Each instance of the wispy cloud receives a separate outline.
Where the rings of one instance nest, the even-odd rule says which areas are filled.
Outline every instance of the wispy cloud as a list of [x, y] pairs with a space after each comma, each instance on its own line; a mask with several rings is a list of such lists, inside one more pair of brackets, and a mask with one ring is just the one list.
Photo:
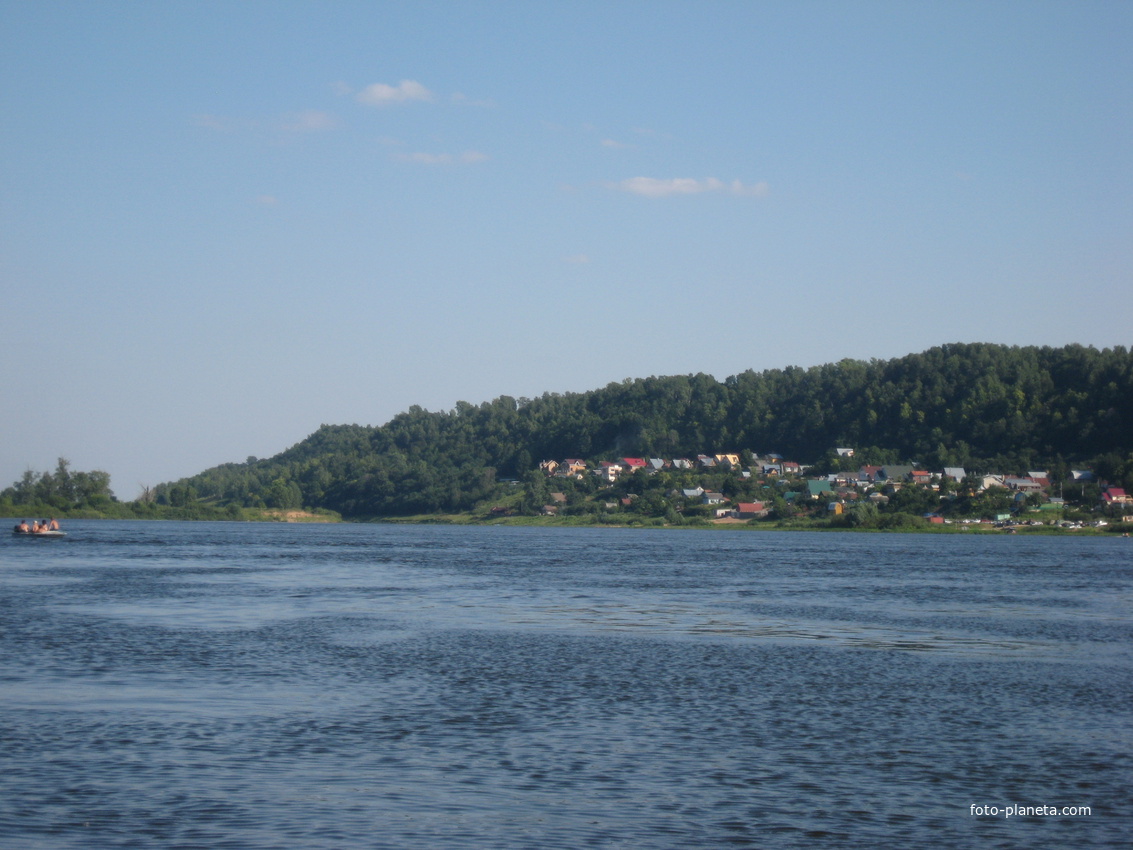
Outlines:
[[601, 146], [614, 149], [631, 149], [637, 147], [634, 145], [620, 142], [613, 139], [608, 138], [601, 141]]
[[690, 195], [708, 193], [726, 193], [739, 196], [760, 197], [768, 194], [769, 188], [765, 182], [753, 184], [745, 184], [738, 180], [734, 180], [728, 183], [715, 178], [698, 179], [690, 178], [667, 178], [635, 177], [606, 185], [610, 188], [650, 198], [659, 198], [677, 195]]
[[446, 153], [437, 154], [422, 152], [394, 154], [392, 158], [396, 161], [426, 165], [436, 165], [445, 166], [457, 164], [472, 164], [486, 161], [490, 158], [481, 152], [470, 150], [457, 155]]
[[763, 197], [768, 195], [770, 190], [769, 185], [765, 182], [761, 182], [753, 184], [744, 184], [738, 180], [734, 180], [729, 185], [728, 190], [731, 194], [752, 197]]
[[311, 132], [321, 132], [336, 129], [339, 125], [337, 118], [330, 113], [314, 110], [307, 110], [287, 117], [282, 124], [283, 129], [290, 132], [306, 133]]
[[383, 106], [414, 101], [423, 101], [428, 102], [434, 100], [434, 94], [423, 85], [413, 80], [403, 80], [396, 86], [392, 86], [382, 83], [375, 83], [366, 87], [356, 95], [356, 99], [361, 103], [374, 106]]

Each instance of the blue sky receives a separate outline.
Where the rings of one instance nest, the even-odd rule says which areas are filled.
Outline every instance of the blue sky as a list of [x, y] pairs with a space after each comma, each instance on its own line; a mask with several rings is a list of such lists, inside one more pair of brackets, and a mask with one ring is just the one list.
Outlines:
[[118, 497], [222, 463], [278, 453], [326, 423], [380, 424], [412, 405], [449, 410], [458, 402], [591, 389], [628, 377], [706, 372], [721, 378], [746, 370], [898, 356], [947, 342], [1133, 345], [1133, 4], [1126, 2], [698, 2], [694, 3], [0, 2], [0, 349], [5, 373], [0, 406], [0, 487], [65, 455], [76, 469], [106, 469]]

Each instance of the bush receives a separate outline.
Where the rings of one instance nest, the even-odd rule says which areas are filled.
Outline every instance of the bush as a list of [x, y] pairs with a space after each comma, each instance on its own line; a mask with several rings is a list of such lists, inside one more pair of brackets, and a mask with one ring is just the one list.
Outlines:
[[888, 514], [882, 514], [878, 516], [876, 527], [883, 529], [922, 528], [929, 525], [928, 521], [921, 517], [905, 512], [897, 512]]

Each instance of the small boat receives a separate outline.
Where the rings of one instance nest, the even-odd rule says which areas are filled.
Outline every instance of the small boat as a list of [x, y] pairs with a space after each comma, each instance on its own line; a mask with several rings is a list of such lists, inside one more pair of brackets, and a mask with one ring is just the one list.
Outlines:
[[52, 530], [35, 532], [31, 531], [21, 531], [14, 529], [12, 533], [14, 536], [21, 537], [48, 538], [56, 538], [68, 536], [66, 532], [59, 530]]

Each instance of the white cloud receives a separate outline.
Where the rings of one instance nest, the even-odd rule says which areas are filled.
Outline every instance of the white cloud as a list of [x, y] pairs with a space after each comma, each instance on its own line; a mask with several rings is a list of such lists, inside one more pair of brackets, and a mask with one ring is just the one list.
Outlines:
[[412, 101], [433, 101], [434, 95], [425, 87], [414, 80], [402, 80], [396, 87], [381, 83], [375, 83], [368, 86], [358, 93], [356, 99], [360, 102], [368, 105], [381, 106]]
[[629, 144], [616, 141], [616, 140], [607, 138], [601, 141], [602, 146], [615, 149], [630, 149], [636, 146]]
[[715, 178], [700, 180], [692, 178], [674, 178], [664, 179], [645, 177], [635, 177], [607, 185], [611, 188], [651, 198], [658, 198], [676, 195], [688, 195], [715, 192], [724, 192], [741, 196], [765, 196], [770, 189], [766, 183], [744, 184], [737, 179], [728, 184]]
[[613, 186], [627, 192], [653, 198], [675, 195], [694, 194], [718, 190], [721, 186], [720, 181], [712, 178], [703, 181], [690, 178], [679, 178], [663, 179], [644, 177], [636, 177], [621, 181]]
[[744, 184], [738, 180], [733, 180], [728, 189], [732, 194], [744, 196], [757, 197], [761, 197], [766, 196], [769, 192], [769, 185], [765, 182], [761, 182], [754, 184]]
[[337, 119], [329, 113], [315, 110], [308, 110], [288, 117], [283, 124], [283, 129], [292, 132], [317, 132], [335, 129], [338, 125]]

